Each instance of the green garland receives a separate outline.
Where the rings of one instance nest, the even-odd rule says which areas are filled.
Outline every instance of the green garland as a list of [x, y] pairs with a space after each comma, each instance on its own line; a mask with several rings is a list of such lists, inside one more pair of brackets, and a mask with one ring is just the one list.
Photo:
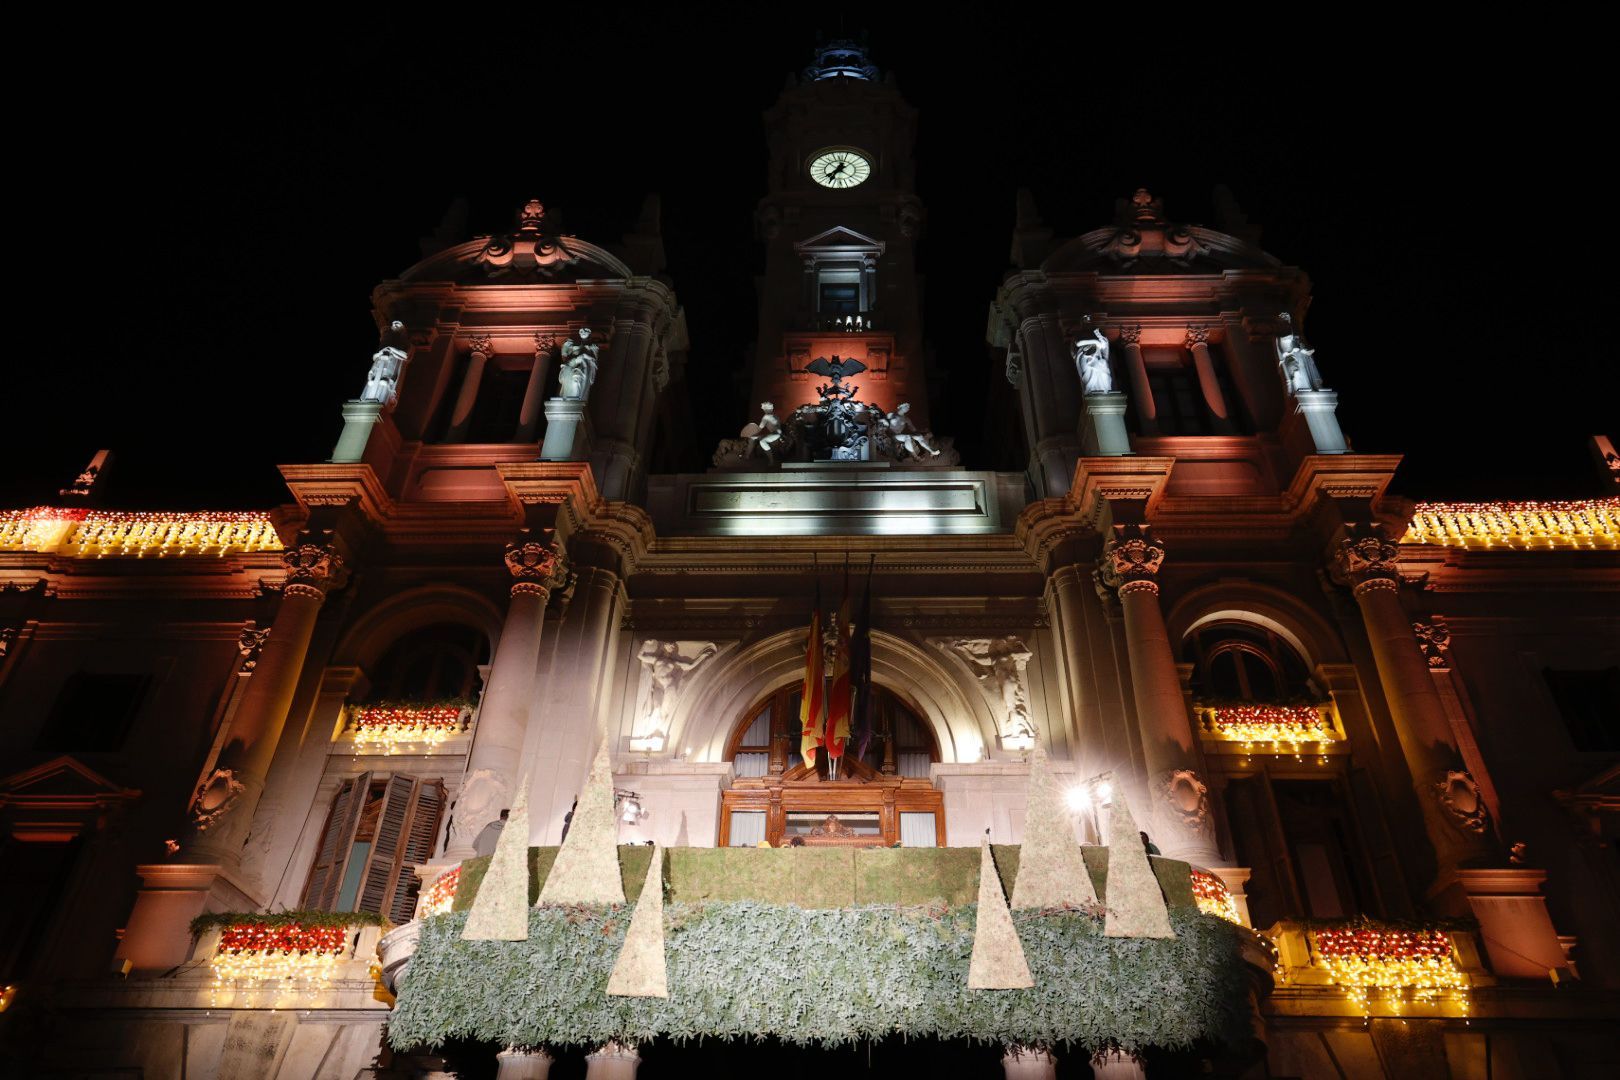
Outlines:
[[210, 930], [242, 925], [328, 927], [383, 926], [386, 922], [381, 915], [369, 912], [337, 912], [320, 910], [293, 909], [274, 912], [213, 912], [199, 915], [190, 922], [190, 931], [194, 937], [199, 937]]
[[1206, 1040], [1236, 1044], [1246, 1039], [1249, 987], [1240, 954], [1240, 930], [1223, 920], [1180, 908], [1170, 913], [1178, 937], [1168, 940], [1104, 938], [1100, 919], [1081, 913], [1014, 913], [1014, 919], [1036, 986], [1024, 991], [969, 991], [967, 982], [976, 908], [874, 906], [818, 910], [750, 900], [666, 906], [668, 999], [607, 997], [604, 990], [630, 920], [630, 906], [532, 908], [527, 942], [461, 942], [465, 912], [427, 918], [388, 1027], [395, 1049], [441, 1045], [452, 1038], [521, 1046], [581, 1046], [615, 1040], [776, 1037], [787, 1043], [836, 1045], [895, 1035], [1057, 1047], [1184, 1048]]

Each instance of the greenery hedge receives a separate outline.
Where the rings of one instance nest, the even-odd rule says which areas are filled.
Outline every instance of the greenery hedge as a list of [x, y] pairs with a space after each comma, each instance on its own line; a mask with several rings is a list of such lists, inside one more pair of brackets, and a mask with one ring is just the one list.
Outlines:
[[[668, 897], [675, 902], [757, 901], [811, 908], [835, 908], [890, 904], [963, 906], [977, 901], [979, 858], [978, 848], [803, 848], [775, 849], [743, 848], [678, 848], [666, 850], [665, 877]], [[1149, 858], [1170, 908], [1196, 908], [1187, 863], [1155, 857]], [[627, 901], [633, 903], [643, 886], [652, 849], [645, 846], [620, 846], [621, 876]], [[489, 857], [464, 860], [452, 911], [468, 911], [486, 871]], [[534, 903], [556, 856], [557, 847], [530, 848], [530, 904]], [[1018, 869], [1020, 848], [1016, 845], [993, 845], [992, 851], [1006, 894], [1011, 897]], [[1081, 848], [1098, 896], [1106, 900], [1107, 848], [1090, 846]]]
[[789, 1043], [835, 1045], [895, 1035], [1061, 1047], [1181, 1048], [1206, 1040], [1237, 1044], [1247, 1036], [1248, 988], [1239, 950], [1239, 929], [1181, 906], [1171, 911], [1175, 940], [1104, 938], [1101, 919], [1074, 911], [1013, 914], [1036, 986], [1029, 990], [969, 991], [966, 983], [976, 915], [975, 906], [807, 908], [750, 901], [670, 904], [665, 915], [668, 999], [607, 997], [605, 986], [630, 920], [630, 906], [531, 908], [529, 938], [522, 942], [460, 941], [465, 912], [427, 919], [389, 1024], [389, 1041], [399, 1050], [466, 1038], [504, 1046], [589, 1046], [612, 1040], [777, 1037]]

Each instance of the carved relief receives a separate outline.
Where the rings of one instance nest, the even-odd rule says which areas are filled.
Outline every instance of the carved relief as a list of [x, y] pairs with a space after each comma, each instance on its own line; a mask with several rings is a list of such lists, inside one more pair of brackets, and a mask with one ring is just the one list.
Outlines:
[[1157, 589], [1155, 578], [1165, 558], [1165, 547], [1151, 535], [1149, 526], [1113, 526], [1112, 535], [1106, 543], [1098, 566], [1100, 583], [1108, 589], [1123, 592], [1135, 587]]
[[649, 639], [643, 643], [636, 657], [640, 663], [636, 710], [631, 733], [632, 749], [657, 751], [662, 750], [681, 695], [693, 671], [718, 654], [719, 646], [715, 641]]
[[1015, 387], [1021, 387], [1023, 376], [1023, 356], [1016, 348], [1009, 348], [1006, 355], [1005, 368], [1005, 375], [1009, 384]]
[[1205, 835], [1211, 831], [1211, 817], [1207, 788], [1195, 771], [1188, 769], [1175, 769], [1161, 776], [1156, 790], [1161, 810], [1161, 820], [1190, 835]]
[[930, 639], [930, 643], [962, 661], [978, 680], [996, 716], [1002, 747], [1024, 749], [1034, 745], [1037, 733], [1031, 717], [1027, 681], [1027, 665], [1033, 654], [1019, 637], [1008, 635], [1003, 637]]
[[0, 659], [4, 659], [8, 655], [10, 647], [15, 640], [17, 635], [16, 628], [7, 627], [5, 628], [0, 628]]
[[546, 208], [536, 199], [530, 199], [518, 214], [518, 228], [514, 233], [491, 237], [474, 261], [491, 277], [511, 275], [552, 277], [560, 270], [579, 261], [579, 256], [568, 248], [564, 238], [548, 224]]
[[1360, 586], [1375, 581], [1398, 583], [1398, 568], [1399, 548], [1385, 536], [1381, 528], [1375, 525], [1360, 525], [1352, 528], [1344, 539], [1340, 540], [1333, 554], [1333, 577], [1342, 583]]
[[344, 560], [331, 546], [307, 541], [294, 545], [283, 552], [282, 561], [287, 570], [287, 580], [283, 592], [288, 597], [303, 595], [323, 599], [331, 591], [342, 586], [347, 579], [347, 570]]
[[508, 778], [497, 770], [485, 768], [473, 771], [465, 780], [455, 802], [447, 835], [446, 850], [451, 851], [471, 850], [480, 831], [491, 822], [498, 819], [500, 810], [509, 807], [511, 784]]
[[1430, 668], [1439, 670], [1449, 668], [1450, 633], [1443, 617], [1433, 616], [1429, 622], [1413, 621], [1413, 629], [1420, 648]]
[[205, 832], [220, 822], [233, 808], [245, 789], [243, 784], [237, 780], [233, 770], [216, 768], [198, 787], [190, 804], [189, 810], [194, 830], [199, 833]]
[[528, 591], [549, 592], [563, 583], [566, 576], [566, 560], [557, 546], [551, 530], [545, 530], [544, 535], [550, 540], [542, 540], [522, 537], [508, 544], [504, 554], [504, 562], [515, 581], [512, 587], [513, 594]]
[[1448, 770], [1443, 780], [1434, 786], [1435, 793], [1457, 827], [1468, 833], [1481, 834], [1485, 832], [1489, 817], [1479, 786], [1468, 770]]
[[251, 674], [256, 667], [260, 653], [271, 632], [270, 626], [260, 629], [250, 620], [244, 626], [239, 636], [238, 645], [240, 659], [238, 674], [245, 675]]

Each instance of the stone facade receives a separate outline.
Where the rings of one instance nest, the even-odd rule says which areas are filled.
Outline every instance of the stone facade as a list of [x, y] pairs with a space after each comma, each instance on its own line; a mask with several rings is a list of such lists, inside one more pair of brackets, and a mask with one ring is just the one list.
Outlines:
[[[308, 907], [320, 874], [350, 911], [378, 895], [396, 911], [487, 841], [525, 778], [530, 844], [559, 843], [599, 745], [612, 756], [620, 842], [704, 846], [752, 835], [727, 817], [735, 793], [774, 783], [813, 803], [817, 789], [760, 705], [799, 683], [816, 583], [837, 604], [841, 563], [871, 568], [873, 678], [892, 704], [870, 771], [901, 793], [927, 788], [944, 821], [896, 837], [965, 847], [1022, 840], [1030, 746], [1044, 746], [1083, 841], [1106, 840], [1108, 790], [1123, 792], [1155, 846], [1224, 880], [1255, 931], [1274, 931], [1289, 978], [1259, 997], [1256, 1023], [1275, 1075], [1402, 1075], [1387, 1011], [1367, 1025], [1313, 963], [1299, 920], [1477, 918], [1455, 954], [1474, 980], [1470, 1023], [1440, 1004], [1406, 1006], [1426, 1057], [1453, 1076], [1550, 1075], [1540, 1063], [1616, 1064], [1598, 1026], [1620, 1000], [1620, 878], [1614, 865], [1617, 745], [1581, 711], [1620, 664], [1620, 545], [1613, 506], [1485, 546], [1407, 526], [1424, 510], [1388, 492], [1398, 457], [1348, 452], [1328, 389], [1288, 381], [1310, 282], [1237, 234], [1177, 223], [1149, 192], [1138, 192], [1110, 225], [1062, 240], [1021, 195], [1012, 271], [989, 303], [988, 341], [995, 392], [1014, 396], [1027, 470], [1008, 474], [919, 460], [752, 460], [744, 470], [659, 471], [654, 444], [681, 438], [692, 407], [684, 315], [664, 270], [656, 200], [614, 250], [551, 229], [542, 203], [527, 203], [510, 232], [440, 251], [374, 291], [388, 378], [342, 408], [348, 425], [331, 461], [283, 468], [292, 503], [271, 515], [277, 543], [207, 551], [180, 539], [161, 562], [85, 540], [82, 519], [10, 515], [0, 527], [0, 728], [0, 815], [21, 885], [3, 960], [18, 991], [9, 1015], [55, 1025], [51, 1068], [144, 1068], [145, 1075], [426, 1076], [445, 1063], [380, 1047], [389, 994], [370, 967], [376, 932], [360, 932], [321, 985], [221, 999], [194, 915]], [[772, 179], [756, 213], [765, 261], [750, 397], [787, 412], [819, 400], [810, 361], [833, 354], [862, 360], [861, 398], [927, 431], [928, 393], [913, 247], [924, 225], [910, 162], [915, 116], [894, 88], [856, 69], [792, 84], [769, 114]], [[860, 186], [821, 187], [804, 164], [832, 146], [858, 148], [873, 167]], [[1101, 333], [1113, 389], [1088, 406], [1074, 346]], [[466, 705], [462, 720], [414, 730], [384, 709], [445, 696]], [[1051, 1075], [1050, 1055], [1009, 1047], [1008, 1075]], [[1287, 710], [1305, 707], [1331, 737], [1290, 741]], [[617, 1047], [590, 1067], [635, 1072], [635, 1052]], [[1350, 362], [1326, 342], [1314, 383]], [[543, 1054], [510, 1053], [501, 1070], [536, 1069]], [[1106, 1075], [1140, 1075], [1140, 1063], [1115, 1054]]]

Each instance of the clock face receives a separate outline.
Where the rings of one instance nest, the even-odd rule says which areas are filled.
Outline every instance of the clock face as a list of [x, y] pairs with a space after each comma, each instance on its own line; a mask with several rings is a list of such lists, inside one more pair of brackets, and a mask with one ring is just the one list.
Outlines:
[[846, 149], [834, 149], [821, 152], [812, 159], [809, 166], [810, 176], [818, 183], [829, 188], [837, 189], [854, 187], [866, 180], [871, 172], [870, 162], [858, 152]]

